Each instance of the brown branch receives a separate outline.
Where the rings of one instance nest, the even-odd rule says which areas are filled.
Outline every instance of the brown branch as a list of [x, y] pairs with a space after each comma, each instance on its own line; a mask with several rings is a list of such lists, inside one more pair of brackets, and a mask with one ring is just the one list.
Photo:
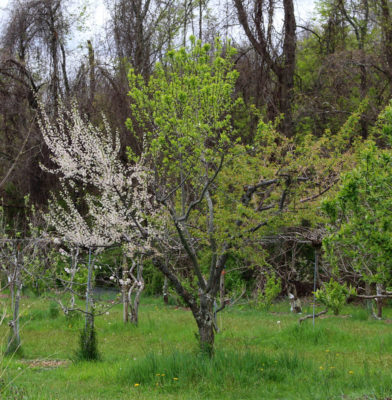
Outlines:
[[182, 222], [187, 221], [188, 218], [190, 213], [195, 206], [201, 203], [209, 187], [214, 181], [219, 173], [223, 165], [224, 159], [224, 152], [221, 156], [220, 164], [219, 165], [211, 179], [208, 180], [203, 188], [199, 198], [196, 200], [190, 203], [187, 210], [185, 214], [180, 217], [176, 218], [178, 222]]
[[339, 178], [336, 178], [331, 184], [320, 192], [316, 194], [303, 199], [300, 199], [300, 203], [302, 203], [314, 200], [319, 197], [321, 196], [331, 189], [339, 180]]
[[[310, 314], [306, 315], [300, 318], [298, 322], [299, 322], [300, 325], [303, 321], [304, 321], [308, 319], [309, 319], [313, 318], [313, 314]], [[328, 311], [328, 309], [327, 309], [325, 310], [324, 310], [318, 313], [314, 314], [314, 316], [315, 318], [327, 313]]]
[[377, 295], [356, 295], [354, 296], [360, 298], [365, 299], [387, 299], [392, 298], [392, 292], [391, 294]]

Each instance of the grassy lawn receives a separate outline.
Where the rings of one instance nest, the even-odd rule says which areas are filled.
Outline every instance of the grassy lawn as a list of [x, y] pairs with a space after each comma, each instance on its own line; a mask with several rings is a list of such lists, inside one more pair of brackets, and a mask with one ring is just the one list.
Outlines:
[[[121, 321], [121, 307], [117, 306], [96, 320], [98, 339], [102, 362], [72, 362], [83, 322], [81, 318], [67, 319], [63, 316], [50, 317], [49, 304], [40, 299], [24, 297], [22, 324], [23, 357], [0, 359], [0, 399], [268, 399], [389, 399], [392, 394], [392, 309], [386, 309], [384, 322], [367, 319], [367, 312], [359, 307], [347, 306], [341, 316], [318, 319], [314, 329], [310, 319], [299, 326], [298, 317], [290, 314], [288, 303], [278, 303], [268, 312], [238, 307], [222, 312], [218, 321], [223, 330], [216, 336], [216, 354], [213, 360], [207, 359], [197, 353], [196, 326], [190, 312], [181, 308], [164, 306], [160, 299], [144, 299], [141, 306], [139, 327], [125, 326]], [[9, 332], [5, 324], [0, 329], [0, 337], [4, 341]]]

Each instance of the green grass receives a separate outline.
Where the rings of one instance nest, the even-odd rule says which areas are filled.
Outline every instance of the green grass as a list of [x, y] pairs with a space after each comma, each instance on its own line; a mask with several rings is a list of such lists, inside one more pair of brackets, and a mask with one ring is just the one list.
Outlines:
[[[290, 314], [288, 303], [277, 303], [266, 313], [246, 307], [229, 309], [219, 315], [218, 322], [222, 329], [216, 338], [216, 353], [213, 360], [202, 356], [197, 352], [196, 326], [189, 311], [171, 306], [166, 308], [159, 299], [142, 299], [139, 327], [125, 326], [121, 320], [121, 307], [117, 306], [96, 320], [99, 350], [103, 360], [96, 362], [72, 362], [84, 321], [79, 318], [66, 318], [53, 312], [54, 306], [41, 299], [24, 297], [22, 303], [23, 315], [21, 319], [23, 348], [23, 358], [0, 359], [0, 381], [1, 399], [205, 399], [386, 399], [392, 396], [392, 328], [390, 321], [392, 309], [386, 309], [386, 321], [376, 321], [367, 318], [366, 311], [359, 307], [345, 307], [342, 316], [318, 319], [314, 328], [310, 319], [300, 326], [297, 321], [298, 317]], [[0, 338], [7, 337], [7, 326], [0, 327]], [[62, 360], [56, 367], [45, 361]], [[13, 383], [4, 390], [4, 386], [13, 379]]]

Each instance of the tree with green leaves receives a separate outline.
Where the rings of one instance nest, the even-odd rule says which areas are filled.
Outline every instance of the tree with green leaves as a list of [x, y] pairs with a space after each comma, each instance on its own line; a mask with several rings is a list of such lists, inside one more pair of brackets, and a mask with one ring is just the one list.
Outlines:
[[376, 299], [378, 306], [378, 317], [382, 317], [382, 300], [392, 295], [388, 290], [392, 282], [392, 219], [390, 211], [392, 207], [392, 152], [391, 148], [392, 140], [392, 104], [389, 104], [380, 116], [373, 133], [376, 139], [382, 137], [388, 144], [383, 148], [378, 147], [374, 139], [366, 142], [359, 153], [356, 168], [344, 175], [340, 189], [335, 197], [323, 203], [323, 210], [329, 217], [332, 231], [329, 237], [324, 240], [324, 244], [331, 263], [345, 272], [354, 272], [358, 281], [364, 283], [369, 289], [374, 288], [376, 293], [368, 293], [359, 297]]
[[[162, 63], [156, 65], [155, 70], [148, 82], [131, 70], [129, 74], [133, 119], [145, 132], [145, 155], [152, 169], [151, 184], [156, 200], [166, 207], [169, 222], [168, 227], [169, 242], [179, 247], [186, 255], [182, 274], [175, 268], [160, 261], [156, 262], [157, 266], [168, 278], [175, 290], [190, 308], [198, 326], [201, 347], [208, 353], [212, 352], [214, 341], [214, 304], [219, 288], [220, 278], [230, 251], [237, 239], [234, 233], [239, 222], [235, 204], [220, 194], [222, 187], [219, 177], [228, 167], [238, 151], [231, 116], [235, 103], [233, 95], [237, 75], [231, 60], [234, 49], [228, 45], [224, 50], [218, 40], [214, 49], [192, 38], [189, 52], [184, 48], [170, 51]], [[136, 126], [128, 120], [128, 127], [134, 132]], [[231, 215], [226, 214], [228, 209], [232, 210]], [[163, 243], [156, 243], [161, 249]]]
[[[266, 228], [270, 232], [282, 231], [286, 226], [301, 226], [301, 221], [308, 220], [312, 228], [322, 219], [317, 214], [316, 207], [323, 195], [337, 183], [340, 170], [350, 163], [351, 148], [348, 144], [359, 118], [355, 114], [336, 136], [328, 132], [320, 138], [304, 135], [289, 138], [278, 130], [279, 123], [266, 123], [260, 120], [253, 142], [247, 145], [235, 128], [232, 116], [235, 110], [242, 107], [241, 99], [234, 99], [234, 87], [238, 74], [233, 68], [232, 57], [234, 50], [229, 45], [224, 48], [217, 40], [214, 49], [192, 38], [190, 49], [171, 50], [162, 62], [157, 65], [148, 82], [131, 69], [129, 76], [133, 119], [128, 121], [128, 128], [136, 135], [141, 128], [144, 133], [144, 158], [151, 172], [149, 184], [156, 201], [165, 207], [167, 214], [166, 240], [160, 238], [154, 242], [161, 254], [177, 251], [182, 254], [181, 265], [169, 265], [156, 257], [155, 264], [168, 279], [175, 290], [192, 312], [198, 327], [201, 347], [211, 353], [214, 341], [214, 307], [224, 266], [229, 256], [234, 253], [240, 255], [246, 265], [266, 265], [262, 246]], [[137, 160], [136, 155], [129, 153], [130, 159]], [[291, 231], [290, 236], [296, 235], [298, 231]], [[344, 158], [335, 163], [342, 153]]]

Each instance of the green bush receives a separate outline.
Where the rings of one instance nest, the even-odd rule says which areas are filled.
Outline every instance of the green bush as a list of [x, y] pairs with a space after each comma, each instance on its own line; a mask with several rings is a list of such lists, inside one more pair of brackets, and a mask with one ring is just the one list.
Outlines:
[[269, 309], [271, 305], [273, 300], [278, 296], [282, 289], [281, 284], [281, 279], [276, 277], [275, 273], [270, 273], [272, 274], [267, 275], [266, 283], [265, 283], [263, 291], [258, 293], [256, 301], [256, 308]]
[[345, 304], [349, 296], [355, 294], [355, 291], [352, 287], [348, 288], [346, 284], [342, 284], [338, 282], [331, 278], [328, 283], [324, 283], [322, 288], [317, 290], [315, 294], [316, 299], [322, 303], [328, 308], [332, 309], [334, 315], [338, 315]]

